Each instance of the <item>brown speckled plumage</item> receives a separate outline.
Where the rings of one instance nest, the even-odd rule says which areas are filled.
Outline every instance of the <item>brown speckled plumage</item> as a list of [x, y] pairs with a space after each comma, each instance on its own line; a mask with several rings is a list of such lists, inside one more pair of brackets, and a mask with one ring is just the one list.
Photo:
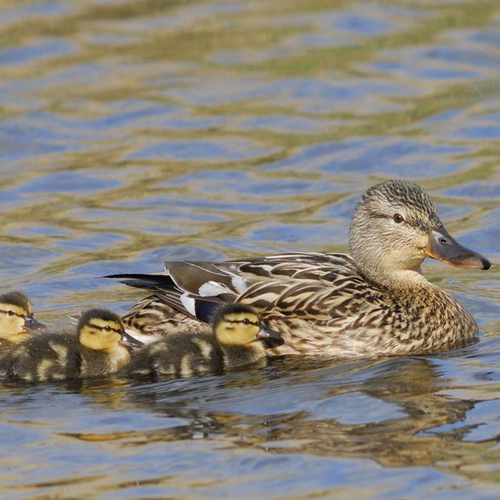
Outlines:
[[131, 308], [129, 312], [122, 318], [122, 322], [127, 332], [135, 338], [145, 344], [149, 344], [161, 339], [164, 335], [164, 332], [174, 331], [178, 333], [194, 331], [203, 331], [210, 332], [210, 328], [208, 324], [202, 323], [195, 319], [187, 317], [185, 313], [179, 312], [174, 309], [163, 301], [158, 297], [153, 295], [148, 297], [141, 301]]
[[164, 335], [169, 333], [171, 323], [177, 328], [185, 321], [194, 322], [181, 297], [202, 295], [223, 302], [236, 301], [253, 306], [270, 327], [282, 333], [286, 344], [274, 350], [276, 354], [311, 354], [342, 357], [426, 353], [457, 347], [473, 340], [478, 331], [477, 323], [467, 310], [447, 293], [426, 280], [421, 273], [420, 265], [426, 257], [433, 257], [459, 267], [488, 269], [490, 265], [485, 258], [459, 245], [446, 231], [429, 196], [418, 185], [403, 181], [388, 181], [370, 188], [363, 196], [353, 217], [350, 230], [351, 255], [322, 253], [294, 253], [249, 260], [212, 263], [204, 262], [166, 262], [166, 273], [151, 275], [112, 275], [129, 285], [153, 291], [154, 296], [143, 300], [124, 319], [125, 323], [132, 323], [145, 314], [151, 302], [168, 304], [172, 310], [154, 324], [170, 325], [161, 329]]

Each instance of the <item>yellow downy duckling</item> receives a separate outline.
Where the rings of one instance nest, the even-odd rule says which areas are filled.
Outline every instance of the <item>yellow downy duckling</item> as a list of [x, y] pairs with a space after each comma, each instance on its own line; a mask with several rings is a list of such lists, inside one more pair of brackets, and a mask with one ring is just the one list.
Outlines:
[[280, 346], [283, 342], [279, 333], [263, 327], [257, 314], [252, 308], [241, 304], [232, 304], [221, 307], [217, 304], [212, 304], [213, 312], [210, 321], [213, 331], [208, 333], [184, 333], [172, 334], [159, 341], [134, 352], [131, 363], [125, 367], [122, 373], [129, 375], [133, 374], [142, 375], [174, 375], [180, 377], [184, 377], [206, 373], [220, 373], [227, 369], [252, 363], [266, 357], [266, 348]]
[[80, 319], [76, 333], [49, 333], [42, 336], [30, 338], [8, 351], [0, 361], [0, 374], [5, 375], [12, 379], [20, 379], [28, 381], [48, 381], [103, 376], [111, 374], [116, 372], [130, 361], [129, 345], [142, 345], [124, 332], [119, 316], [112, 312], [104, 309], [92, 309], [85, 312]]
[[44, 331], [46, 327], [35, 319], [31, 302], [26, 295], [17, 291], [0, 294], [0, 355], [13, 346], [28, 339], [34, 334]]

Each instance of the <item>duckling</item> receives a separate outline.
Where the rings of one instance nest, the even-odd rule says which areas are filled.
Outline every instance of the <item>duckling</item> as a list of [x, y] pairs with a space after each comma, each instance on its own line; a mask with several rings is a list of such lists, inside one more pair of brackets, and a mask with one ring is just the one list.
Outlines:
[[174, 375], [178, 377], [185, 377], [207, 373], [219, 373], [232, 368], [253, 363], [266, 357], [266, 348], [279, 346], [284, 343], [279, 333], [263, 327], [257, 314], [251, 307], [241, 304], [233, 304], [222, 306], [213, 302], [210, 322], [213, 332], [191, 333], [174, 333], [133, 353], [132, 362], [122, 370], [122, 374], [151, 375]]
[[30, 338], [33, 334], [45, 331], [46, 327], [34, 318], [32, 305], [27, 296], [22, 293], [17, 291], [0, 294], [0, 354], [2, 354], [11, 347]]
[[44, 335], [27, 339], [8, 351], [0, 361], [0, 375], [6, 375], [12, 379], [20, 379], [28, 381], [48, 381], [103, 376], [111, 374], [117, 371], [130, 361], [129, 347], [133, 345], [137, 346], [142, 345], [124, 332], [119, 316], [112, 312], [104, 309], [92, 309], [85, 312], [80, 318], [76, 333], [48, 333]]

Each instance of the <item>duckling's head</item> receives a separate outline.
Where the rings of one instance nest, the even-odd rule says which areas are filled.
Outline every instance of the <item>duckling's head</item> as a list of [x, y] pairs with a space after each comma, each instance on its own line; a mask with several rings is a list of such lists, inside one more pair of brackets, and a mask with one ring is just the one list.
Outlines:
[[260, 321], [258, 314], [250, 307], [239, 303], [235, 303], [220, 308], [214, 314], [211, 319], [211, 323], [216, 336], [219, 342], [225, 345], [242, 346], [246, 346], [256, 342], [263, 342], [266, 347], [276, 347], [283, 344], [284, 342], [279, 333], [263, 326]]
[[83, 313], [79, 321], [77, 329], [80, 343], [87, 348], [99, 351], [111, 351], [117, 348], [121, 344], [132, 345], [129, 340], [129, 336], [125, 333], [119, 316], [111, 311], [104, 309], [92, 309]]
[[489, 261], [481, 255], [462, 246], [449, 235], [438, 215], [436, 208], [427, 194], [417, 185], [412, 182], [397, 180], [390, 180], [376, 185], [368, 189], [364, 194], [356, 209], [350, 228], [350, 252], [362, 273], [368, 278], [381, 283], [400, 280], [420, 272], [420, 265], [426, 257], [436, 258], [456, 267], [486, 269], [490, 267]]
[[0, 339], [4, 339], [13, 342], [22, 341], [25, 337], [31, 333], [36, 333], [46, 330], [45, 326], [34, 318], [32, 306], [30, 301], [27, 296], [20, 292], [15, 291], [0, 295]]

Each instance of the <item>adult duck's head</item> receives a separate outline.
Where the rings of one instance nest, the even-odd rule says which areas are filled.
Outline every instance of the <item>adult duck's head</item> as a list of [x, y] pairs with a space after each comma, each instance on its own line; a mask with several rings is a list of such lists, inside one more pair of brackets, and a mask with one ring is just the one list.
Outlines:
[[420, 273], [420, 265], [427, 256], [457, 267], [479, 269], [489, 269], [490, 263], [485, 257], [462, 246], [447, 232], [437, 213], [436, 209], [429, 196], [417, 185], [409, 181], [391, 180], [373, 186], [365, 192], [355, 211], [350, 228], [350, 251], [361, 272], [370, 279], [381, 284], [387, 284], [417, 277], [416, 272]]

